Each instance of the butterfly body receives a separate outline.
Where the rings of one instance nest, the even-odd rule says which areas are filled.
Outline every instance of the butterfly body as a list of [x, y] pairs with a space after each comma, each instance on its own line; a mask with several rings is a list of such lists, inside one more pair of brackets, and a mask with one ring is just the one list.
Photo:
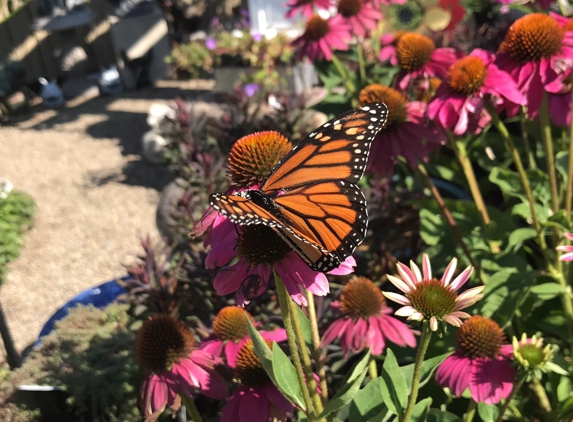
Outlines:
[[356, 184], [364, 173], [372, 140], [387, 120], [387, 107], [381, 103], [372, 103], [346, 113], [331, 120], [306, 137], [279, 162], [257, 189], [245, 190], [232, 195], [222, 194], [211, 195], [210, 204], [220, 213], [226, 216], [233, 222], [240, 225], [263, 224], [273, 228], [310, 267], [317, 271], [326, 272], [338, 267], [355, 249], [363, 240], [366, 234], [368, 219], [365, 196]]

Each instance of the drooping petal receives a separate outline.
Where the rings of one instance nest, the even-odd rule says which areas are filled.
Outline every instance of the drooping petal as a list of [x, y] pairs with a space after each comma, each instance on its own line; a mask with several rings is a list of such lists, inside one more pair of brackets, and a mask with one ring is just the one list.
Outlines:
[[441, 363], [436, 372], [436, 381], [440, 386], [449, 388], [455, 396], [461, 396], [463, 393], [469, 386], [471, 378], [471, 360], [457, 352], [448, 357]]
[[472, 397], [477, 403], [482, 402], [490, 405], [499, 403], [502, 398], [507, 398], [511, 392], [515, 380], [516, 370], [508, 360], [502, 359], [476, 358], [473, 368], [469, 386]]

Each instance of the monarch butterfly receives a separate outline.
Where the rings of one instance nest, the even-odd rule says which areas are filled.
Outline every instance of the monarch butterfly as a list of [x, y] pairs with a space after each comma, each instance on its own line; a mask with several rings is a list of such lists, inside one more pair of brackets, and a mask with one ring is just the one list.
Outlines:
[[387, 120], [388, 108], [384, 103], [371, 103], [345, 113], [329, 121], [306, 137], [279, 162], [261, 184], [259, 189], [247, 190], [230, 195], [219, 193], [210, 196], [210, 205], [221, 214], [228, 217], [232, 222], [241, 225], [262, 224], [273, 228], [278, 234], [313, 270], [326, 273], [336, 268], [349, 256], [364, 239], [367, 229], [368, 219], [365, 196], [356, 184], [363, 176], [372, 141]]

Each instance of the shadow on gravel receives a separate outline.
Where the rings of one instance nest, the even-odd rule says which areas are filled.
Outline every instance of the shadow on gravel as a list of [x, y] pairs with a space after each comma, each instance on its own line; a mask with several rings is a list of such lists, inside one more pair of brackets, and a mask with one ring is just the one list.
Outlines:
[[[48, 118], [42, 120], [36, 124], [32, 124], [28, 129], [40, 131], [51, 129], [57, 130], [60, 125], [72, 123], [85, 115], [105, 115], [106, 119], [79, 129], [95, 139], [113, 139], [117, 137], [123, 156], [139, 156], [135, 159], [127, 162], [120, 173], [94, 175], [89, 182], [96, 186], [101, 186], [111, 182], [117, 182], [129, 185], [149, 187], [160, 191], [173, 179], [173, 175], [163, 166], [149, 163], [141, 157], [141, 137], [149, 128], [146, 122], [147, 117], [148, 105], [137, 104], [137, 100], [151, 101], [156, 100], [160, 102], [173, 100], [178, 97], [191, 100], [213, 103], [221, 100], [220, 96], [210, 90], [198, 89], [183, 89], [176, 87], [147, 87], [134, 91], [127, 91], [116, 97], [110, 97], [104, 96], [93, 98], [83, 103], [73, 107], [64, 107], [48, 112], [40, 105], [17, 117], [13, 123], [23, 124], [34, 117], [37, 113], [46, 112]], [[125, 110], [111, 107], [115, 101], [128, 102], [134, 100], [134, 111], [127, 105]]]

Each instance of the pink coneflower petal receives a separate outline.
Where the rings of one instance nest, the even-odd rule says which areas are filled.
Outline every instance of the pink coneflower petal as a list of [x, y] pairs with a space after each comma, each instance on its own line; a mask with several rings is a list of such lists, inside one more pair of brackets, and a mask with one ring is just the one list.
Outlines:
[[418, 321], [422, 321], [425, 317], [423, 313], [419, 312], [415, 311], [417, 312], [413, 312], [408, 318], [410, 320]]
[[244, 344], [247, 339], [242, 340], [237, 342], [230, 340], [229, 339], [225, 345], [225, 356], [227, 364], [231, 367], [234, 367], [236, 363], [236, 358], [239, 351]]
[[438, 321], [436, 317], [434, 316], [432, 316], [429, 321], [429, 325], [431, 330], [433, 331], [437, 331], [438, 327]]
[[460, 327], [463, 323], [458, 317], [454, 316], [451, 314], [444, 316], [443, 320], [449, 324], [456, 327]]
[[410, 292], [410, 290], [414, 288], [414, 286], [410, 286], [405, 282], [398, 278], [391, 275], [387, 275], [388, 280], [393, 284], [400, 290], [406, 294]]
[[472, 367], [471, 361], [459, 353], [456, 352], [444, 360], [438, 368], [436, 372], [436, 382], [443, 387], [448, 386], [454, 395], [460, 397], [468, 387], [471, 379]]
[[457, 266], [457, 259], [454, 257], [448, 265], [442, 277], [441, 281], [444, 286], [448, 286]]
[[469, 279], [473, 271], [473, 267], [469, 266], [471, 267], [468, 267], [454, 279], [450, 286], [453, 290], [457, 290], [463, 286]]
[[418, 281], [422, 281], [417, 279], [412, 271], [407, 266], [400, 262], [398, 262], [397, 267], [397, 269], [404, 282], [408, 284], [412, 289], [415, 288]]
[[396, 319], [391, 317], [377, 317], [376, 319], [381, 333], [394, 343], [402, 347], [407, 346], [414, 348], [416, 345], [416, 340], [414, 335], [407, 325]]
[[469, 386], [472, 397], [476, 402], [482, 402], [490, 405], [497, 404], [501, 398], [508, 397], [511, 392], [515, 378], [516, 370], [509, 361], [494, 359], [476, 359], [472, 369], [472, 375]]
[[479, 286], [470, 289], [464, 292], [459, 295], [456, 301], [456, 310], [458, 310], [471, 306], [483, 297], [481, 293], [485, 288], [485, 286]]
[[431, 263], [427, 254], [423, 254], [423, 276], [425, 280], [430, 280], [432, 277]]
[[419, 282], [423, 280], [422, 275], [418, 266], [412, 261], [410, 261], [410, 267], [412, 272], [415, 276], [416, 280]]
[[390, 292], [383, 292], [383, 295], [388, 299], [393, 301], [394, 302], [404, 305], [409, 305], [411, 304], [410, 300], [403, 296], [396, 293]]

